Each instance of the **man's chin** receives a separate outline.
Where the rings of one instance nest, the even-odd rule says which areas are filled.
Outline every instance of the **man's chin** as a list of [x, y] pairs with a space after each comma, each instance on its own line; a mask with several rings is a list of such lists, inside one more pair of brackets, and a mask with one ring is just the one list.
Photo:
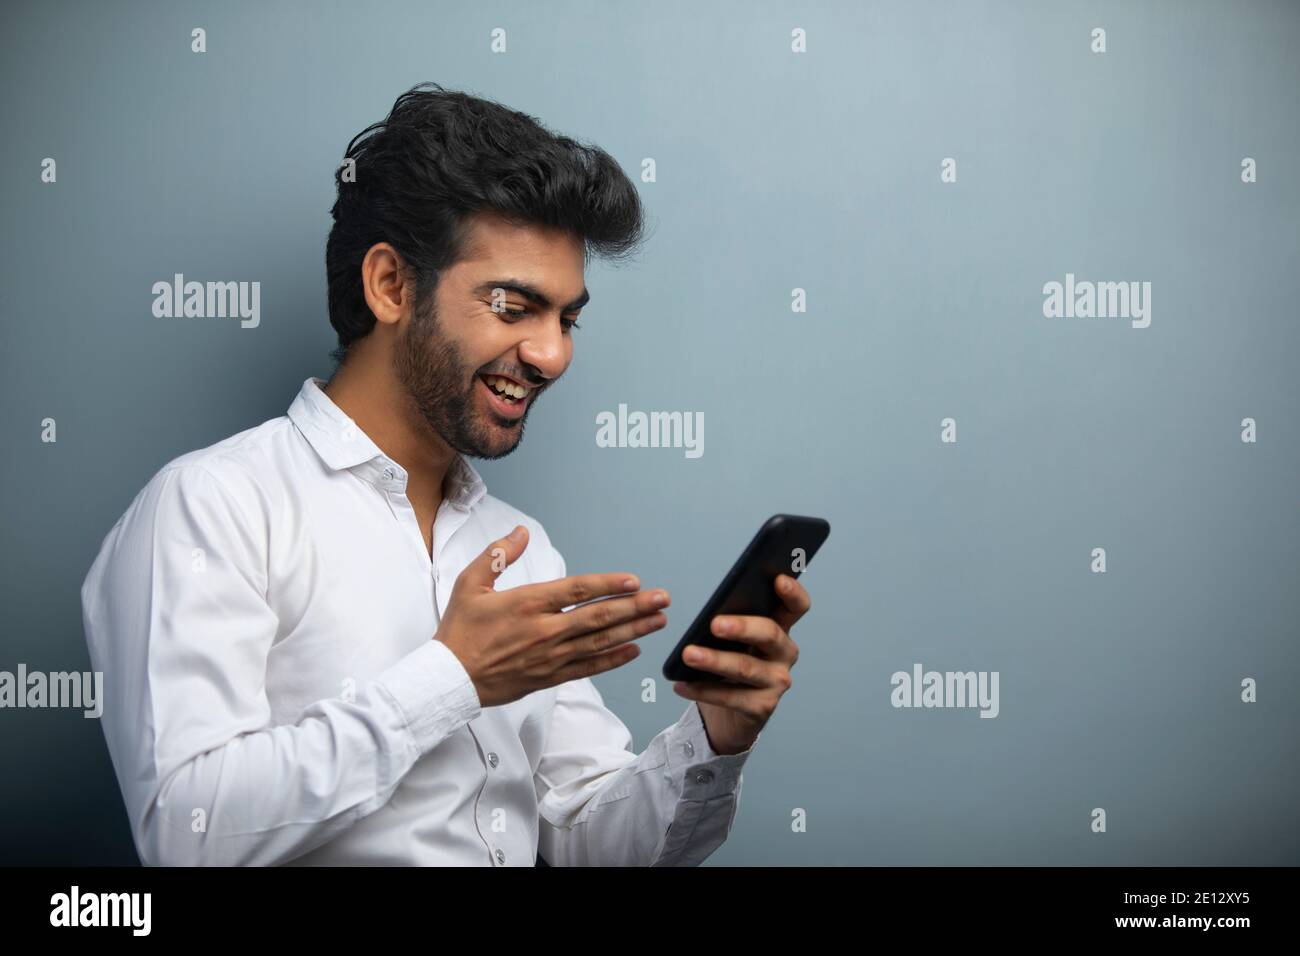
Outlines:
[[517, 442], [506, 447], [501, 447], [493, 449], [480, 448], [471, 453], [469, 457], [485, 460], [497, 460], [508, 456], [516, 450], [519, 444]]
[[490, 460], [506, 457], [517, 449], [522, 439], [523, 419], [511, 423], [491, 422], [486, 427], [485, 431], [481, 431], [482, 440], [474, 442], [474, 449], [470, 456]]

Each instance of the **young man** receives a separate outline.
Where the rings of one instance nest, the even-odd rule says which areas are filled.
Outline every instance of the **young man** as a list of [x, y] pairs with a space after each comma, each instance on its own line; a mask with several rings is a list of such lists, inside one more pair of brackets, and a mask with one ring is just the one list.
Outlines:
[[750, 654], [709, 651], [693, 663], [719, 680], [677, 686], [687, 711], [637, 756], [627, 727], [608, 709], [590, 679], [636, 658], [636, 639], [664, 626], [668, 595], [623, 572], [566, 576], [565, 563], [538, 522], [490, 495], [466, 457], [501, 458], [519, 445], [528, 412], [571, 363], [588, 253], [623, 256], [640, 242], [643, 218], [635, 188], [606, 153], [554, 135], [524, 114], [431, 84], [401, 95], [387, 119], [354, 138], [340, 171], [327, 257], [330, 321], [338, 333], [340, 365], [330, 382], [308, 379], [285, 415], [170, 462], [152, 479], [109, 533], [81, 591], [92, 665], [105, 673], [107, 706], [102, 721], [140, 855], [145, 864], [403, 864], [534, 865], [538, 854], [551, 865], [689, 865], [701, 862], [726, 838], [739, 805], [742, 766], [785, 690], [799, 651], [787, 632], [811, 604], [799, 582], [782, 575], [780, 620], [733, 616], [727, 636], [748, 643]]

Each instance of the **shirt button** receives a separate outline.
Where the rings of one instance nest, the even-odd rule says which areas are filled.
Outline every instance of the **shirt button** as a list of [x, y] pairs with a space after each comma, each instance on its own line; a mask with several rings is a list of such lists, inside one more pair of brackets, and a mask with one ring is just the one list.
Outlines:
[[383, 473], [384, 479], [390, 481], [394, 478], [395, 474], [394, 470], [391, 468], [386, 468]]
[[505, 861], [505, 855], [502, 849], [497, 848], [495, 852], [495, 857], [498, 863], [499, 864], [504, 865]]
[[695, 751], [692, 741], [685, 741], [683, 748], [685, 753], [688, 757], [694, 755]]
[[488, 754], [488, 762], [492, 768], [496, 768], [498, 764], [499, 760], [498, 755], [494, 752]]
[[695, 779], [696, 783], [705, 784], [712, 782], [713, 778], [713, 772], [707, 769], [703, 769], [696, 774]]

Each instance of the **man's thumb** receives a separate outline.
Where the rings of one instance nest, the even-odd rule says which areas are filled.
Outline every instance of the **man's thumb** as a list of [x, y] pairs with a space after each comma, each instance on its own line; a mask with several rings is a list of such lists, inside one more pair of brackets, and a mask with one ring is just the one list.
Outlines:
[[528, 541], [528, 532], [526, 526], [518, 525], [509, 535], [492, 542], [475, 563], [475, 582], [491, 588], [498, 576], [524, 552]]

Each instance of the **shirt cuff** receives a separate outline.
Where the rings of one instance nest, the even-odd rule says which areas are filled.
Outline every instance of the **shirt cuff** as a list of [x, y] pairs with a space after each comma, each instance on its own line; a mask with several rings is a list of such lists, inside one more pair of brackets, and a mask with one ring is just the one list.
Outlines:
[[481, 704], [472, 681], [460, 660], [443, 642], [432, 638], [379, 675], [376, 681], [394, 702], [402, 716], [419, 752], [425, 754], [460, 726], [477, 717], [481, 712]]
[[684, 714], [669, 732], [667, 742], [667, 764], [672, 777], [682, 780], [681, 799], [705, 801], [734, 792], [739, 786], [743, 766], [761, 736], [761, 732], [748, 749], [735, 754], [719, 755], [710, 746], [701, 713], [696, 702], [692, 701]]

